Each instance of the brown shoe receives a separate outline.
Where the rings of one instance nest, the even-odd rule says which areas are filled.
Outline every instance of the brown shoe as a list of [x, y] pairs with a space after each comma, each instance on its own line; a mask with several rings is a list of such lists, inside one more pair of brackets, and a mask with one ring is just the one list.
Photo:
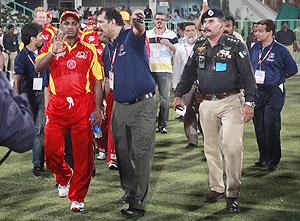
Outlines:
[[226, 199], [227, 205], [227, 212], [232, 213], [238, 213], [239, 211], [239, 207], [238, 198], [231, 198], [227, 197]]
[[217, 202], [217, 201], [223, 197], [224, 197], [225, 193], [223, 193], [225, 192], [221, 193], [214, 191], [210, 191], [210, 192], [206, 194], [204, 198], [204, 202], [211, 203]]

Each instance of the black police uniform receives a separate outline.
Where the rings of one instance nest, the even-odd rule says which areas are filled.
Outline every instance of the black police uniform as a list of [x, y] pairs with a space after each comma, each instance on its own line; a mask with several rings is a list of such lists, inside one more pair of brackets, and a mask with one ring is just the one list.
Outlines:
[[[204, 138], [204, 149], [209, 171], [210, 189], [222, 195], [225, 191], [225, 187], [223, 179], [223, 172], [221, 150], [226, 160], [226, 174], [227, 178], [226, 189], [226, 195], [228, 199], [227, 209], [237, 211], [239, 207], [234, 203], [238, 196], [241, 177], [243, 149], [242, 136], [243, 138], [243, 122], [241, 119], [243, 103], [244, 99], [241, 94], [241, 89], [244, 89], [246, 102], [253, 102], [256, 94], [256, 85], [249, 58], [248, 51], [245, 45], [235, 38], [222, 35], [219, 40], [218, 44], [212, 48], [207, 38], [199, 38], [196, 43], [192, 54], [185, 67], [179, 83], [176, 89], [176, 97], [181, 97], [190, 90], [194, 82], [197, 81], [199, 90], [204, 100], [200, 105], [199, 109], [201, 125], [203, 130]], [[222, 146], [219, 144], [220, 128], [222, 131]]]
[[255, 97], [256, 91], [255, 81], [249, 58], [248, 51], [245, 45], [237, 39], [233, 37], [229, 37], [222, 35], [217, 46], [212, 49], [206, 37], [202, 37], [198, 39], [194, 47], [193, 52], [185, 67], [179, 83], [176, 89], [176, 96], [181, 97], [188, 92], [195, 81], [198, 80], [199, 88], [202, 94], [212, 98], [216, 97], [220, 98], [245, 88], [245, 98], [246, 102], [253, 102]]

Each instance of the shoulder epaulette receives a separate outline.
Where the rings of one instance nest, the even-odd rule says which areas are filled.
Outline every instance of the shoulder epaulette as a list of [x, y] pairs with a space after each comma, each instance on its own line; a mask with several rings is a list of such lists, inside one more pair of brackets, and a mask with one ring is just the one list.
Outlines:
[[228, 36], [226, 36], [225, 39], [225, 41], [229, 43], [233, 43], [237, 45], [238, 43], [239, 45], [240, 40], [234, 37]]

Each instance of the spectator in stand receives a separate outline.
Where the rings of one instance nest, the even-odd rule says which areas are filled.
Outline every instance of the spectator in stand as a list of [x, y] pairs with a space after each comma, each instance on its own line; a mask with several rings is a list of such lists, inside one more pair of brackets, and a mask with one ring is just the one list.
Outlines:
[[36, 176], [40, 176], [44, 168], [44, 131], [45, 117], [44, 112], [45, 108], [44, 95], [44, 88], [47, 88], [48, 86], [47, 76], [45, 76], [46, 72], [36, 73], [34, 68], [36, 55], [37, 57], [38, 50], [42, 45], [42, 26], [36, 23], [28, 23], [23, 26], [21, 30], [21, 39], [25, 46], [20, 52], [17, 56], [15, 60], [15, 86], [17, 93], [21, 94], [21, 93], [25, 94], [29, 102], [31, 110], [32, 111], [35, 124], [36, 136], [34, 144], [32, 150], [32, 173]]
[[130, 14], [126, 11], [120, 11], [120, 13], [124, 22], [124, 29], [129, 29], [131, 28], [131, 24], [129, 23], [131, 23]]
[[288, 21], [283, 21], [281, 30], [275, 33], [275, 37], [276, 41], [277, 41], [287, 47], [287, 48], [291, 55], [293, 54], [293, 52], [298, 50], [297, 46], [298, 46], [296, 39], [296, 36], [294, 31], [290, 30], [288, 24], [289, 26]]
[[257, 22], [254, 22], [253, 24], [251, 33], [248, 35], [246, 43], [248, 49], [250, 52], [250, 50], [254, 44], [255, 44], [257, 40], [256, 41], [256, 36]]
[[8, 59], [7, 64], [4, 65], [7, 67], [7, 71], [9, 71], [9, 79], [12, 86], [14, 85], [14, 77], [13, 79], [14, 73], [14, 62], [17, 55], [19, 51], [19, 42], [18, 37], [14, 32], [14, 25], [10, 24], [9, 24], [7, 28], [8, 28], [7, 33], [4, 35], [3, 40], [3, 46], [5, 50], [8, 55]]
[[88, 6], [84, 12], [83, 18], [86, 19], [88, 19], [89, 16], [92, 16], [92, 14], [89, 7]]
[[151, 20], [153, 16], [151, 8], [150, 9], [148, 4], [147, 3], [145, 10], [144, 8], [145, 19], [150, 20]]
[[155, 27], [147, 32], [147, 36], [149, 40], [150, 46], [150, 67], [152, 74], [158, 85], [159, 94], [160, 98], [160, 102], [158, 118], [158, 128], [157, 132], [164, 134], [168, 133], [167, 132], [167, 126], [169, 115], [169, 101], [171, 85], [171, 76], [173, 71], [172, 66], [172, 59], [176, 51], [176, 48], [178, 44], [178, 39], [176, 34], [172, 31], [166, 28], [166, 23], [167, 17], [164, 13], [158, 12], [154, 17], [154, 23]]
[[243, 37], [239, 33], [235, 31], [235, 19], [231, 16], [227, 16], [229, 17], [225, 17], [226, 23], [225, 29], [224, 32], [226, 34], [229, 36], [235, 37], [236, 38], [240, 40], [241, 42], [245, 44]]

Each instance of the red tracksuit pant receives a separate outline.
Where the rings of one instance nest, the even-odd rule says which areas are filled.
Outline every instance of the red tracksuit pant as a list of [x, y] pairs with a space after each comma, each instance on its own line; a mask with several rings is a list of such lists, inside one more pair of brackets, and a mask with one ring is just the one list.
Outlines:
[[112, 134], [111, 127], [111, 121], [112, 111], [114, 100], [113, 94], [112, 90], [111, 90], [106, 97], [106, 105], [107, 103], [106, 110], [106, 119], [102, 122], [101, 127], [103, 132], [103, 136], [99, 139], [97, 139], [97, 145], [99, 149], [99, 151], [103, 151], [103, 152], [107, 151], [107, 155], [106, 162], [108, 163], [112, 162], [116, 163], [117, 161], [115, 146]]
[[[63, 97], [51, 96], [47, 107], [46, 114], [45, 137], [45, 150], [46, 166], [56, 175], [56, 183], [65, 186], [71, 180], [68, 198], [72, 201], [84, 202], [84, 199], [87, 193], [92, 174], [94, 158], [93, 147], [93, 137], [89, 122], [90, 113], [94, 110], [94, 96], [90, 95], [82, 95], [84, 96], [68, 97]], [[72, 170], [69, 165], [65, 162], [64, 155], [65, 144], [64, 143], [66, 133], [69, 128], [71, 129], [71, 136], [73, 149], [74, 173], [72, 177]]]

